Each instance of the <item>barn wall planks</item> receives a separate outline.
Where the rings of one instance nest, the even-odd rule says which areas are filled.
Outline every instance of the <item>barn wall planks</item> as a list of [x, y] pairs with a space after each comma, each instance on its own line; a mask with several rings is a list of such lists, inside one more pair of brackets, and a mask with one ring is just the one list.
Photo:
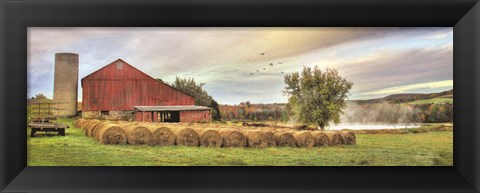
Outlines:
[[180, 114], [180, 122], [190, 122], [207, 121], [207, 122], [211, 121], [211, 117], [209, 109], [205, 111], [181, 111]]
[[180, 105], [194, 105], [194, 98], [170, 86], [156, 80], [137, 69], [120, 59], [119, 59], [89, 75], [82, 79], [82, 87], [83, 91], [82, 102], [82, 107], [84, 111], [132, 111], [134, 106], [157, 106]]

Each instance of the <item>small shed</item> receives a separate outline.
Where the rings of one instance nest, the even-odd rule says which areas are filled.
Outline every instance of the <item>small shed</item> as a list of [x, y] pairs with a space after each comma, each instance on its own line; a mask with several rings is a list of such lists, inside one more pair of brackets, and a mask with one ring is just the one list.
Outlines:
[[135, 116], [135, 121], [146, 122], [201, 122], [203, 121], [208, 122], [212, 120], [211, 114], [210, 112], [211, 108], [203, 106], [189, 105], [184, 105], [180, 106], [134, 106]]

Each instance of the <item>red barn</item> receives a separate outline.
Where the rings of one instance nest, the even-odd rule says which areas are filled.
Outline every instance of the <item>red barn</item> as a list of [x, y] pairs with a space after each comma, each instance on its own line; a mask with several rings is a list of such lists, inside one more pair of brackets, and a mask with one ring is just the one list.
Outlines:
[[130, 120], [154, 122], [184, 122], [207, 121], [211, 120], [210, 108], [201, 106], [195, 106], [193, 97], [169, 85], [159, 81], [151, 77], [122, 60], [119, 59], [81, 79], [83, 93], [82, 98], [82, 117], [89, 118], [102, 118], [114, 120]]

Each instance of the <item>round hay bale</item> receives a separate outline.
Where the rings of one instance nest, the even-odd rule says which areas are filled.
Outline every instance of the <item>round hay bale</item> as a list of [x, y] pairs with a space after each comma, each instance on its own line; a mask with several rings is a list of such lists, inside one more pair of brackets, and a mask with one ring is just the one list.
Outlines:
[[295, 132], [293, 133], [296, 143], [296, 145], [299, 147], [309, 147], [309, 148], [314, 146], [315, 145], [315, 141], [313, 136], [309, 133], [311, 132]]
[[210, 129], [195, 129], [199, 135], [200, 137], [200, 146], [211, 147], [221, 147], [223, 141], [222, 137], [218, 131]]
[[104, 144], [126, 144], [127, 142], [127, 135], [125, 131], [120, 127], [113, 124], [105, 124], [105, 125], [101, 127], [96, 129], [98, 134], [96, 139], [100, 142]]
[[319, 131], [313, 131], [315, 132], [311, 132], [312, 136], [314, 137], [315, 143], [315, 147], [328, 146], [330, 143], [328, 136], [324, 133]]
[[93, 120], [86, 119], [84, 120], [79, 122], [78, 125], [79, 128], [85, 129], [84, 126], [85, 124]]
[[76, 127], [81, 129], [85, 130], [85, 124], [93, 120], [84, 119], [82, 120], [81, 120], [77, 123]]
[[265, 133], [264, 131], [265, 138], [266, 136], [267, 142], [269, 147], [273, 147], [277, 146], [277, 140], [274, 133], [270, 131], [266, 131]]
[[133, 145], [142, 145], [149, 144], [151, 143], [152, 135], [151, 131], [147, 128], [142, 126], [134, 125], [127, 125], [123, 127], [127, 135], [127, 143]]
[[74, 123], [74, 126], [77, 128], [82, 128], [80, 126], [83, 122], [87, 121], [85, 119], [81, 118], [80, 119], [76, 119]]
[[77, 127], [78, 122], [82, 119], [81, 118], [79, 119], [75, 119], [74, 122], [74, 127]]
[[356, 144], [356, 137], [354, 133], [349, 131], [343, 131], [339, 133], [342, 138], [343, 144], [350, 145]]
[[325, 131], [324, 133], [326, 134], [330, 142], [330, 146], [341, 145], [343, 144], [342, 138], [340, 134], [338, 132], [330, 131]]
[[178, 129], [180, 128], [173, 128], [172, 131], [175, 134], [176, 138], [176, 145], [187, 146], [199, 146], [200, 142], [200, 138], [197, 132], [194, 130], [190, 128]]
[[248, 147], [257, 148], [264, 148], [268, 147], [268, 141], [265, 135], [265, 134], [260, 131], [243, 131], [243, 134], [246, 136], [247, 140]]
[[137, 122], [121, 121], [114, 121], [110, 122], [110, 123], [120, 126], [124, 127], [125, 126], [137, 126], [140, 124]]
[[290, 147], [296, 147], [296, 141], [292, 133], [288, 132], [278, 132], [274, 134], [277, 140], [277, 146]]
[[100, 122], [100, 123], [91, 128], [92, 129], [86, 130], [86, 132], [87, 136], [92, 137], [96, 139], [99, 137], [99, 133], [100, 129], [98, 129], [108, 124], [108, 122]]
[[106, 121], [98, 121], [100, 122], [96, 122], [96, 124], [90, 124], [93, 126], [87, 127], [89, 128], [85, 127], [85, 132], [86, 136], [87, 136], [91, 137], [96, 138], [95, 131], [97, 128], [105, 126], [106, 124], [110, 124], [110, 122]]
[[84, 129], [82, 127], [84, 122], [88, 121], [85, 119], [80, 119], [76, 121], [74, 125], [76, 128]]
[[89, 132], [91, 132], [91, 131], [95, 125], [99, 124], [100, 122], [101, 124], [101, 121], [95, 120], [91, 120], [89, 121], [85, 121], [87, 122], [83, 123], [83, 130], [85, 131], [85, 135], [88, 136]]
[[223, 129], [225, 130], [220, 130], [219, 133], [221, 134], [223, 141], [223, 147], [246, 147], [247, 143], [247, 141], [245, 135], [240, 132], [241, 131], [230, 129]]
[[[170, 128], [164, 127], [156, 127], [152, 125], [148, 125], [150, 126], [147, 126], [152, 131], [152, 139], [150, 144], [152, 145], [169, 146], [175, 145], [175, 141], [176, 137], [175, 135]], [[146, 125], [141, 124], [144, 126], [146, 126]]]
[[151, 123], [139, 122], [134, 122], [138, 125], [139, 125], [149, 128], [157, 128], [158, 126]]

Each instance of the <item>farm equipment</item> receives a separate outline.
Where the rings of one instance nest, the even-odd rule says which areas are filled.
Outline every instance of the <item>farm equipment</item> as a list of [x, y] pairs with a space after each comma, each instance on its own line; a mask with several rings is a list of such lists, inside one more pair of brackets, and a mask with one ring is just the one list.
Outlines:
[[70, 127], [68, 125], [61, 123], [57, 123], [58, 115], [58, 111], [63, 109], [59, 108], [60, 103], [62, 102], [33, 102], [32, 112], [30, 117], [28, 126], [30, 126], [31, 130], [30, 137], [35, 137], [35, 133], [40, 131], [45, 132], [57, 132], [60, 136], [65, 136], [65, 129]]

